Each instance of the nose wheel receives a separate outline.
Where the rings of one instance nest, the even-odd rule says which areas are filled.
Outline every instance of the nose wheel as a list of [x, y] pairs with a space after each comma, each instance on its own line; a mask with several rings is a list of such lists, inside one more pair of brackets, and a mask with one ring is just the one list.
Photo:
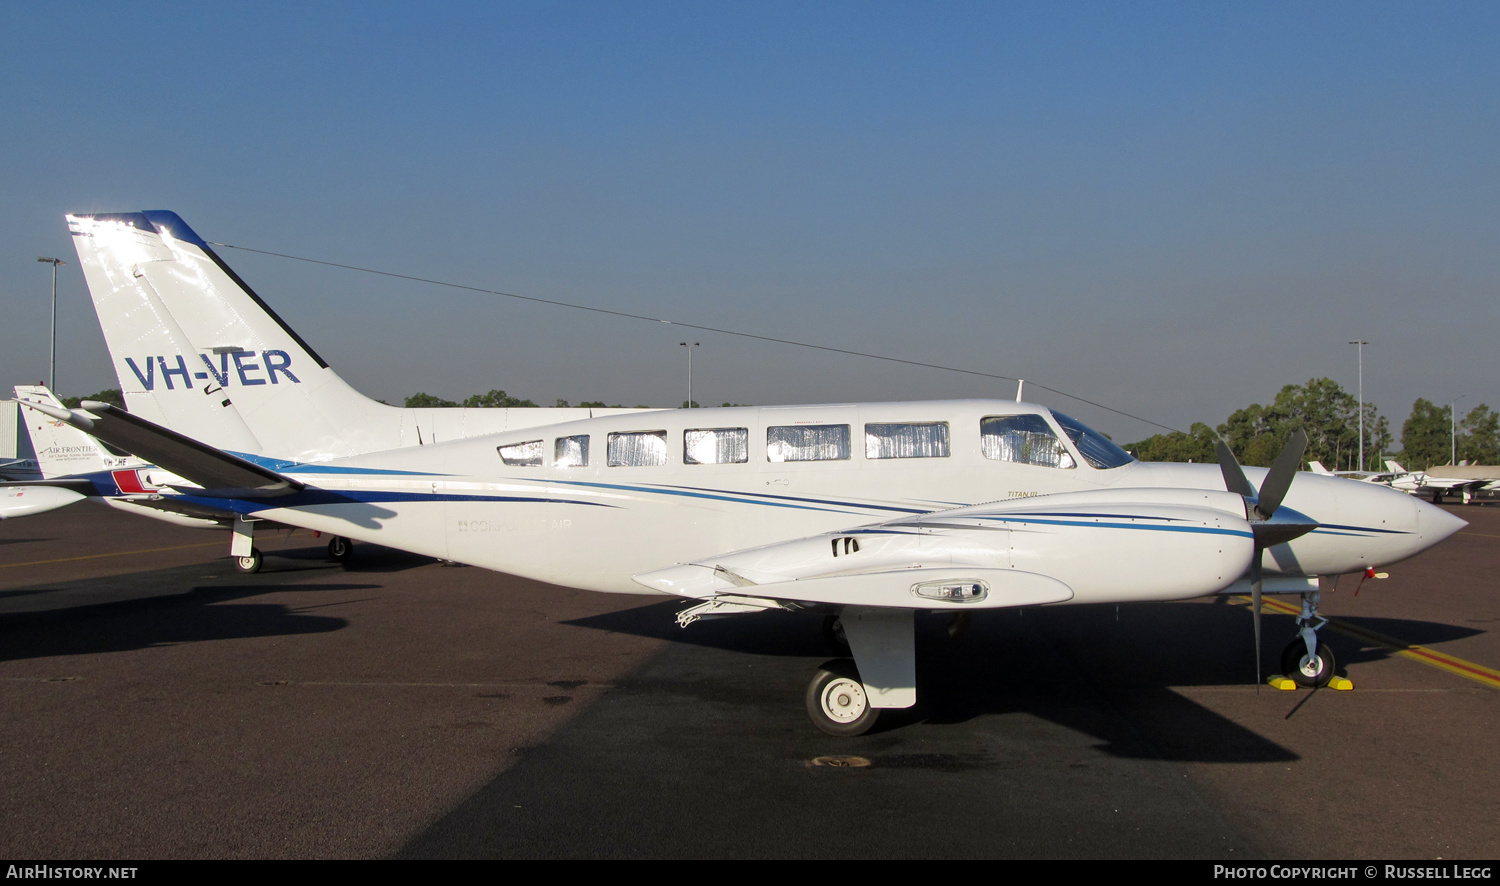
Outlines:
[[1283, 651], [1281, 659], [1282, 674], [1304, 688], [1317, 688], [1327, 686], [1335, 676], [1336, 660], [1332, 649], [1318, 640], [1317, 633], [1328, 621], [1318, 615], [1320, 591], [1309, 591], [1301, 595], [1302, 608], [1297, 621], [1297, 635]]
[[1291, 642], [1283, 652], [1281, 661], [1282, 673], [1303, 688], [1315, 688], [1327, 686], [1335, 675], [1336, 662], [1332, 649], [1324, 644], [1318, 644], [1314, 653], [1309, 654], [1306, 643], [1299, 637]]

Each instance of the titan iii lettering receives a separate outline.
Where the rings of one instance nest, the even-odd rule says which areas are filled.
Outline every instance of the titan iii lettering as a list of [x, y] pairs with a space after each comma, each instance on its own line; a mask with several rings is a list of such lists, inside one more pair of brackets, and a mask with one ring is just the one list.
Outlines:
[[291, 370], [291, 357], [284, 350], [268, 350], [260, 352], [240, 350], [218, 353], [219, 362], [217, 366], [209, 354], [198, 354], [207, 371], [193, 371], [183, 355], [174, 355], [171, 359], [161, 356], [143, 358], [144, 368], [131, 357], [125, 357], [124, 361], [147, 392], [154, 391], [158, 383], [164, 384], [167, 390], [178, 389], [173, 377], [179, 379], [184, 390], [195, 388], [193, 381], [211, 381], [220, 388], [228, 387], [236, 377], [240, 386], [249, 386], [281, 383], [280, 375], [295, 385], [301, 382]]

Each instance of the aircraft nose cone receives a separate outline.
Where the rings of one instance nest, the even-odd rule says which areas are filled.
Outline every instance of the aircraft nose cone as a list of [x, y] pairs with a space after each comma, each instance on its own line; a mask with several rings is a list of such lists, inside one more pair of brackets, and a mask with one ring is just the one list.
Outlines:
[[1413, 500], [1417, 507], [1419, 534], [1425, 544], [1431, 546], [1449, 537], [1468, 525], [1466, 521], [1435, 505], [1419, 500]]

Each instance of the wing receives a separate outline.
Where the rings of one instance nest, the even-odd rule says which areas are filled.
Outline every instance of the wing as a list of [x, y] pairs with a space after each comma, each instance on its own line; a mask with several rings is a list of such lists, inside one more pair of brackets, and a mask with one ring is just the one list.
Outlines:
[[1254, 536], [1239, 495], [1202, 490], [1138, 489], [1062, 494], [947, 510], [714, 556], [634, 576], [635, 582], [665, 593], [719, 603], [711, 612], [729, 611], [725, 607], [769, 608], [783, 603], [941, 610], [1030, 606], [1053, 603], [1176, 599], [1217, 593], [1244, 575], [1254, 550]]

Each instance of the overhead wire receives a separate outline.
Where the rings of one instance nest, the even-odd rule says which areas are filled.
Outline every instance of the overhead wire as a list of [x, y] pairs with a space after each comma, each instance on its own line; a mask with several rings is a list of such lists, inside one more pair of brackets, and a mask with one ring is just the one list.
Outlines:
[[[742, 331], [672, 320], [629, 312], [538, 297], [347, 264], [214, 241], [207, 241], [215, 246], [419, 283], [636, 320], [676, 326], [682, 328], [877, 360], [992, 379], [1021, 382], [1019, 378], [969, 369], [788, 339]], [[1028, 385], [1056, 395], [1172, 432], [1178, 429], [1063, 391], [1030, 381]]]

